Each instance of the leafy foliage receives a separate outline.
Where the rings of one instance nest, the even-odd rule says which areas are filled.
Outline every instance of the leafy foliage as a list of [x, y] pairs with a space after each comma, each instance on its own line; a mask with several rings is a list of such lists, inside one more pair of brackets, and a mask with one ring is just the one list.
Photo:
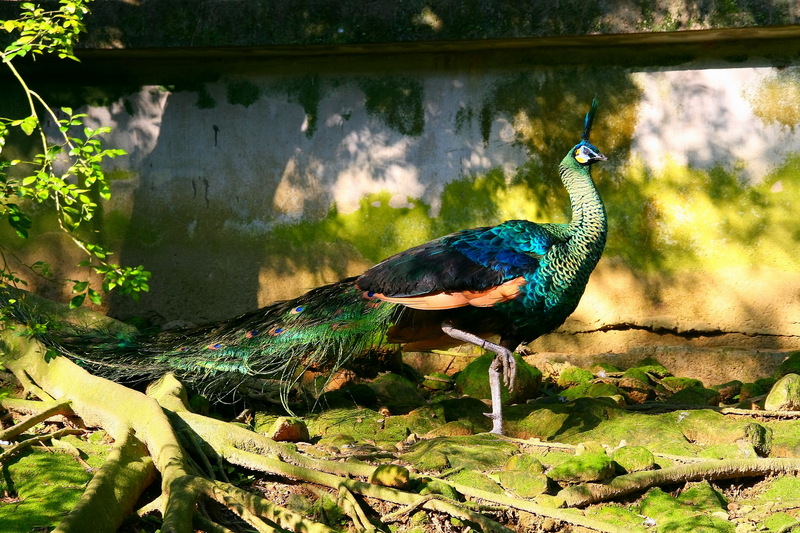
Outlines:
[[[108, 200], [111, 195], [109, 182], [102, 169], [104, 161], [126, 154], [123, 150], [103, 147], [102, 136], [110, 131], [109, 127], [91, 128], [85, 125], [86, 114], [77, 113], [65, 106], [58, 111], [53, 110], [41, 96], [29, 87], [14, 65], [14, 61], [24, 57], [34, 58], [43, 54], [56, 54], [59, 58], [77, 60], [72, 49], [84, 28], [83, 19], [89, 12], [86, 0], [60, 0], [58, 10], [48, 11], [29, 2], [20, 3], [21, 13], [19, 19], [0, 21], [1, 28], [17, 38], [0, 53], [3, 65], [10, 70], [26, 97], [29, 115], [19, 118], [0, 118], [0, 156], [9, 136], [18, 130], [27, 136], [39, 136], [40, 152], [29, 161], [0, 159], [0, 218], [5, 219], [20, 238], [27, 238], [32, 225], [30, 210], [34, 204], [44, 204], [55, 211], [59, 226], [88, 257], [78, 265], [97, 272], [102, 278], [102, 290], [107, 291], [115, 289], [136, 299], [142, 291], [147, 291], [150, 273], [141, 266], [127, 267], [109, 261], [111, 252], [100, 244], [91, 240], [94, 234], [83, 227], [98, 214], [99, 200]], [[98, 305], [102, 300], [101, 293], [86, 280], [67, 280], [73, 284], [71, 306], [78, 307], [88, 299]], [[0, 281], [14, 284], [24, 282], [8, 268], [4, 260], [0, 268]], [[30, 267], [41, 275], [49, 275], [49, 266], [40, 261]], [[58, 126], [57, 131], [45, 131], [43, 125], [49, 119]]]

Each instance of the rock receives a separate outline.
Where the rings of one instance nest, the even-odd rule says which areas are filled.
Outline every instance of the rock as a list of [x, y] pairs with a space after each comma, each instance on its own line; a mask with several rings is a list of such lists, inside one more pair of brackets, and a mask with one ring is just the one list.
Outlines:
[[[658, 488], [650, 489], [640, 503], [640, 513], [647, 518], [653, 519], [658, 526], [658, 531], [668, 531], [678, 533], [711, 532], [728, 533], [734, 533], [735, 525], [720, 516], [726, 516], [727, 502], [723, 496], [712, 487], [708, 482], [704, 481], [684, 491], [676, 498]], [[719, 516], [710, 516], [704, 513], [719, 513]]]
[[777, 380], [773, 378], [764, 378], [751, 383], [744, 383], [741, 388], [740, 393], [740, 401], [742, 401], [768, 393], [771, 388], [773, 387]]
[[573, 400], [582, 397], [598, 398], [599, 397], [612, 397], [621, 393], [618, 387], [609, 383], [590, 383], [586, 382], [566, 389], [560, 393], [560, 396], [568, 400]]
[[602, 445], [598, 442], [594, 441], [585, 441], [577, 445], [575, 449], [575, 455], [578, 456], [586, 454], [605, 454], [606, 452]]
[[310, 437], [308, 428], [303, 420], [291, 417], [279, 417], [274, 423], [267, 435], [275, 441], [288, 442], [308, 442]]
[[454, 382], [453, 377], [441, 372], [435, 372], [426, 376], [422, 384], [425, 387], [432, 390], [449, 390], [453, 388]]
[[703, 383], [699, 380], [693, 378], [669, 376], [662, 379], [661, 382], [664, 386], [664, 387], [673, 392], [677, 392], [689, 388], [703, 388]]
[[396, 488], [404, 488], [408, 486], [410, 481], [410, 473], [408, 469], [400, 465], [388, 464], [384, 464], [377, 467], [372, 473], [369, 478], [369, 482], [374, 484]]
[[546, 492], [548, 488], [548, 477], [542, 473], [513, 470], [509, 471], [505, 470], [499, 472], [498, 476], [500, 483], [505, 489], [513, 492], [518, 496], [522, 498], [533, 498]]
[[664, 378], [671, 375], [671, 374], [659, 361], [652, 357], [648, 357], [636, 364], [635, 367], [646, 373], [648, 373], [660, 378]]
[[615, 466], [613, 460], [606, 453], [586, 453], [582, 455], [571, 457], [560, 464], [554, 467], [547, 473], [547, 477], [555, 481], [576, 482], [585, 482], [602, 481], [611, 477], [615, 471]]
[[737, 380], [733, 380], [719, 385], [712, 386], [711, 388], [720, 394], [720, 401], [723, 403], [733, 403], [735, 397], [739, 395], [743, 385], [741, 381]]
[[425, 495], [436, 494], [442, 495], [452, 500], [458, 501], [462, 496], [450, 484], [434, 479], [424, 479], [419, 490], [419, 494], [425, 496]]
[[796, 351], [788, 354], [784, 360], [778, 367], [774, 374], [774, 378], [778, 379], [788, 374], [800, 374], [800, 351]]
[[469, 421], [455, 420], [456, 421], [449, 422], [424, 434], [426, 438], [463, 436], [466, 436], [475, 434], [475, 429], [473, 424]]
[[477, 489], [499, 494], [503, 494], [504, 490], [500, 485], [481, 472], [474, 470], [468, 470], [464, 469], [457, 472], [452, 475], [447, 477], [448, 481]]
[[525, 471], [535, 473], [543, 473], [545, 469], [541, 462], [537, 457], [525, 453], [521, 453], [511, 457], [503, 468], [504, 470], [509, 471], [515, 470], [520, 471]]
[[560, 387], [565, 388], [590, 382], [595, 376], [589, 371], [576, 366], [568, 366], [561, 371], [557, 380], [557, 385]]
[[786, 374], [776, 382], [768, 394], [765, 400], [764, 407], [767, 410], [785, 411], [796, 410], [800, 410], [800, 375], [796, 374]]
[[445, 458], [447, 464], [438, 470], [449, 467], [478, 470], [500, 468], [507, 463], [510, 457], [518, 453], [518, 449], [514, 444], [487, 434], [481, 434], [472, 436], [439, 438], [421, 441], [415, 444], [402, 456], [402, 460], [413, 465], [417, 469], [436, 470], [436, 468], [422, 468], [427, 465], [436, 454]]
[[395, 414], [406, 413], [414, 408], [419, 407], [425, 404], [425, 400], [418, 391], [415, 385], [410, 381], [404, 377], [393, 373], [387, 373], [377, 377], [369, 385], [376, 394], [379, 405], [386, 406]]
[[622, 372], [622, 370], [616, 366], [607, 362], [600, 361], [592, 364], [589, 369], [596, 377], [603, 378], [608, 376], [609, 374]]
[[[490, 364], [495, 357], [493, 353], [487, 353], [475, 359], [456, 376], [455, 387], [459, 393], [475, 398], [488, 399], [491, 397], [488, 380], [488, 372]], [[518, 354], [514, 354], [517, 365], [516, 389], [513, 395], [509, 393], [506, 387], [502, 387], [502, 394], [503, 404], [519, 403], [536, 396], [542, 377], [541, 371], [524, 361]]]
[[720, 401], [720, 394], [714, 390], [701, 387], [690, 387], [678, 391], [667, 399], [665, 403], [675, 404], [696, 405], [718, 405]]
[[624, 446], [614, 451], [611, 456], [623, 473], [630, 473], [640, 471], [652, 470], [656, 468], [655, 456], [647, 448], [640, 446]]
[[619, 387], [633, 403], [642, 403], [654, 397], [654, 392], [649, 378], [643, 369], [634, 367], [625, 371], [618, 384]]

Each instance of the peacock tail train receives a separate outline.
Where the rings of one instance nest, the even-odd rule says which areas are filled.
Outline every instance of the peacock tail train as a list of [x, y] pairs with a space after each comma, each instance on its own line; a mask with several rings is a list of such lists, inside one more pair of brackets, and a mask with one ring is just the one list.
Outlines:
[[[385, 333], [402, 312], [402, 306], [382, 301], [357, 289], [354, 278], [347, 278], [336, 283], [316, 288], [294, 299], [279, 302], [225, 321], [195, 328], [165, 331], [155, 335], [139, 334], [114, 334], [98, 329], [51, 323], [46, 331], [39, 336], [45, 343], [98, 375], [117, 381], [132, 383], [152, 381], [170, 371], [200, 392], [215, 400], [233, 400], [239, 395], [238, 386], [255, 379], [278, 381], [281, 403], [288, 407], [288, 393], [301, 378], [304, 370], [315, 369], [329, 372], [343, 366], [351, 359], [374, 350], [391, 348]], [[32, 319], [18, 306], [17, 317], [26, 323]]]

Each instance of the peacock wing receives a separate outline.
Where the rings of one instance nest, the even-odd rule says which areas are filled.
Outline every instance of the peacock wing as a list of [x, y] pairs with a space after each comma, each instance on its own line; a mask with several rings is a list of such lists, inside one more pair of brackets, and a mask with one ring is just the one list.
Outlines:
[[469, 305], [485, 307], [516, 297], [526, 278], [537, 270], [541, 259], [550, 247], [560, 240], [557, 232], [549, 231], [545, 226], [522, 220], [513, 220], [497, 226], [476, 228], [451, 234], [396, 254], [368, 270], [356, 280], [357, 287], [366, 292], [374, 293], [381, 299], [419, 309], [446, 309]]

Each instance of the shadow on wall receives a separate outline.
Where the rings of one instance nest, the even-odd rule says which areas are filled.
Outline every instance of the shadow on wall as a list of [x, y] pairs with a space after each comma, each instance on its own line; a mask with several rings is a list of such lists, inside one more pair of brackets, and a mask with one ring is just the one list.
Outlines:
[[591, 97], [598, 96], [602, 105], [593, 139], [615, 163], [595, 174], [601, 191], [614, 185], [614, 173], [628, 157], [639, 92], [623, 69], [571, 68], [526, 73], [493, 73], [481, 80], [457, 70], [431, 76], [306, 76], [275, 81], [256, 74], [251, 80], [207, 85], [195, 90], [165, 93], [157, 142], [143, 159], [122, 257], [126, 263], [143, 263], [155, 273], [151, 292], [137, 309], [115, 300], [114, 315], [164, 313], [167, 320], [178, 318], [195, 322], [220, 319], [358, 272], [400, 250], [459, 229], [497, 223], [512, 218], [567, 222], [570, 204], [557, 177], [558, 163], [578, 140]]

